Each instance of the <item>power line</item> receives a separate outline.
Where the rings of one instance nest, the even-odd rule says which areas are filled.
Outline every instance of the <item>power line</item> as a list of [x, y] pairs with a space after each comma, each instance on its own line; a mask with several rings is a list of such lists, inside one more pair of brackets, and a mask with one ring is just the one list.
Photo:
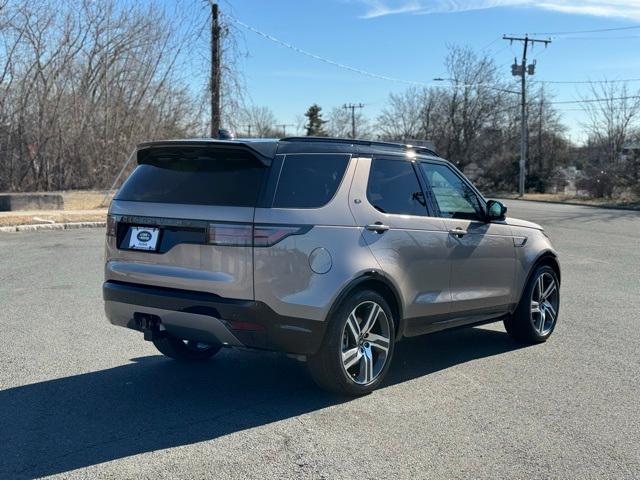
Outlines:
[[447, 78], [437, 77], [432, 80], [438, 82], [447, 81], [452, 82], [453, 86], [458, 87], [479, 87], [484, 86], [490, 89], [506, 93], [519, 94], [520, 92], [515, 91], [506, 89], [499, 87], [494, 86], [493, 84], [487, 83], [480, 83], [468, 84], [462, 83], [457, 80], [453, 78]]
[[[546, 44], [545, 47], [543, 51], [539, 53], [535, 54], [534, 59], [534, 63], [541, 57], [545, 55], [551, 49], [546, 48]], [[532, 55], [534, 49], [532, 47]]]
[[407, 80], [395, 77], [374, 73], [342, 63], [330, 59], [304, 50], [257, 29], [227, 14], [223, 15], [233, 22], [250, 31], [272, 42], [308, 57], [348, 71], [373, 78], [412, 85], [421, 86], [433, 86], [423, 82]]
[[[622, 100], [636, 99], [640, 99], [640, 95], [633, 95], [635, 96], [614, 97], [610, 97], [594, 99], [589, 99], [566, 101], [554, 101], [546, 102], [547, 105], [561, 105], [565, 104], [568, 105], [588, 103], [594, 103], [611, 101]], [[521, 108], [521, 105], [512, 105], [503, 108], [495, 113], [504, 113], [513, 110]], [[556, 109], [561, 111], [564, 109]], [[582, 109], [576, 109], [577, 111]]]
[[615, 40], [640, 38], [640, 35], [628, 35], [626, 36], [608, 36], [604, 37], [600, 36], [592, 37], [576, 37], [570, 36], [566, 37], [562, 37], [561, 40]]
[[568, 81], [546, 80], [534, 80], [533, 83], [556, 84], [598, 84], [631, 82], [640, 81], [640, 78], [632, 78], [628, 79], [624, 79], [604, 80], [599, 80], [591, 81], [593, 80], [573, 81]]
[[[628, 26], [626, 27], [620, 27], [597, 29], [587, 30], [567, 31], [545, 32], [536, 32], [530, 33], [527, 35], [567, 35], [574, 34], [595, 33], [615, 31], [619, 31], [635, 29], [640, 29], [640, 26]], [[511, 35], [517, 35], [516, 33]]]
[[[220, 14], [242, 27], [272, 42], [308, 57], [361, 75], [388, 81], [426, 87], [450, 88], [473, 87], [485, 86], [493, 89], [500, 90], [494, 84], [484, 83], [469, 84], [454, 82], [450, 84], [442, 84], [414, 81], [371, 72], [345, 64], [320, 56], [299, 48], [287, 42], [281, 40], [257, 29], [237, 19], [226, 13], [219, 12]], [[535, 80], [534, 83], [563, 84], [581, 84], [634, 81], [640, 81], [640, 78], [627, 79], [604, 81], [565, 81], [543, 80]], [[566, 33], [564, 34], [577, 33], [591, 33], [591, 31], [585, 31], [581, 32], [548, 32], [546, 35]], [[623, 27], [623, 29], [640, 28], [640, 26], [635, 27]], [[580, 103], [583, 101], [572, 101], [568, 103]], [[492, 41], [485, 49], [496, 41]], [[596, 99], [588, 101], [602, 101]], [[608, 31], [611, 29], [603, 29], [603, 31]], [[550, 102], [553, 103], [561, 103], [559, 102]]]
[[220, 13], [233, 22], [246, 29], [272, 42], [308, 57], [355, 73], [373, 78], [394, 82], [426, 87], [444, 87], [455, 88], [464, 87], [487, 86], [497, 88], [491, 84], [485, 83], [477, 83], [471, 84], [457, 83], [454, 85], [440, 85], [433, 83], [423, 82], [403, 79], [386, 75], [378, 74], [345, 64], [307, 51], [264, 32], [257, 29], [227, 14]]
[[501, 40], [501, 37], [499, 36], [484, 46], [479, 49], [479, 51], [483, 52], [489, 48], [491, 46], [500, 40]]
[[[640, 99], [640, 95], [632, 95], [634, 96], [615, 97], [611, 97], [591, 99], [587, 99], [567, 101], [554, 101], [546, 102], [546, 104], [551, 105], [561, 105], [565, 104], [569, 105], [573, 104], [594, 103], [611, 101], [622, 100], [636, 99]], [[520, 105], [513, 105], [499, 111], [500, 113], [522, 107]]]
[[633, 95], [635, 96], [614, 97], [610, 97], [598, 99], [587, 99], [571, 101], [561, 101], [547, 102], [550, 104], [556, 104], [554, 105], [563, 104], [572, 104], [591, 103], [604, 102], [617, 100], [640, 99], [640, 95]]

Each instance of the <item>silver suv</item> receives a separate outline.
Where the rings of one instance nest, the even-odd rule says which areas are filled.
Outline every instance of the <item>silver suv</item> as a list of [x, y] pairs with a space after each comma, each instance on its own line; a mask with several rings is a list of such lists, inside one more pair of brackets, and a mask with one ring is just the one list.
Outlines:
[[182, 361], [208, 360], [225, 345], [282, 351], [307, 361], [312, 376], [320, 386], [352, 396], [368, 393], [380, 385], [391, 363], [395, 343], [402, 338], [453, 328], [502, 320], [508, 332], [518, 341], [535, 343], [547, 340], [555, 327], [559, 308], [560, 271], [557, 255], [540, 225], [505, 217], [506, 208], [499, 202], [485, 199], [455, 167], [425, 148], [376, 142], [304, 137], [275, 140], [187, 140], [144, 143], [137, 147], [137, 167], [117, 193], [108, 212], [104, 296], [106, 313], [111, 323], [140, 331], [165, 355]]

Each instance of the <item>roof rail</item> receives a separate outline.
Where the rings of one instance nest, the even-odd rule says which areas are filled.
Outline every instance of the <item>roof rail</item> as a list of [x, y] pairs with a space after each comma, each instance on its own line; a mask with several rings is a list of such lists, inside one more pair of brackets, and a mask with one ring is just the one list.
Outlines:
[[281, 138], [280, 141], [295, 142], [307, 142], [342, 143], [369, 146], [375, 146], [393, 148], [405, 150], [411, 149], [415, 151], [424, 153], [429, 155], [438, 156], [435, 151], [426, 147], [399, 143], [367, 140], [342, 138], [328, 137], [304, 136], [298, 137], [289, 137]]

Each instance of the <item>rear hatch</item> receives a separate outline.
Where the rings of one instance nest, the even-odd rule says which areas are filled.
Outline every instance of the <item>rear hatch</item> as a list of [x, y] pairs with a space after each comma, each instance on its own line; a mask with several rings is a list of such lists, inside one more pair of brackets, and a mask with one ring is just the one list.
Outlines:
[[253, 224], [255, 208], [268, 175], [270, 159], [243, 145], [205, 142], [201, 144], [152, 144], [139, 149], [137, 156], [138, 165], [117, 193], [110, 207], [107, 236], [107, 250], [106, 279], [124, 282], [212, 293], [221, 297], [237, 299], [253, 299]]

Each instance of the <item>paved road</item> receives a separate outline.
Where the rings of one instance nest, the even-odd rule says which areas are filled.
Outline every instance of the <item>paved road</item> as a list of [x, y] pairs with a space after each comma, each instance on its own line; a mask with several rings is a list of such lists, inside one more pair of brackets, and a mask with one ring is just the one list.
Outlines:
[[187, 367], [162, 358], [139, 334], [107, 325], [103, 317], [100, 291], [103, 230], [23, 233], [0, 235], [0, 479], [53, 475], [75, 478], [267, 478], [637, 478], [640, 468], [640, 213], [511, 201], [509, 213], [544, 224], [563, 257], [563, 300], [560, 322], [551, 340], [543, 345], [519, 349], [498, 325], [412, 339], [399, 344], [387, 386], [365, 398], [346, 401], [318, 391], [310, 382], [301, 363], [275, 354], [227, 351], [205, 366]]

